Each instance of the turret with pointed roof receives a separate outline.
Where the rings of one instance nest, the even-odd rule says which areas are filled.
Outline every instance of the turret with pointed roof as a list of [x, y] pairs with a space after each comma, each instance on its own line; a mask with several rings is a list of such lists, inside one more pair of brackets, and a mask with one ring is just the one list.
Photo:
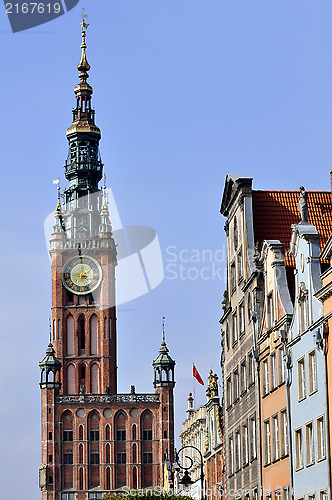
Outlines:
[[162, 341], [161, 346], [159, 350], [159, 354], [153, 362], [154, 372], [154, 387], [161, 386], [175, 386], [174, 376], [174, 372], [175, 362], [171, 357], [165, 341], [165, 337], [164, 322], [163, 324]]

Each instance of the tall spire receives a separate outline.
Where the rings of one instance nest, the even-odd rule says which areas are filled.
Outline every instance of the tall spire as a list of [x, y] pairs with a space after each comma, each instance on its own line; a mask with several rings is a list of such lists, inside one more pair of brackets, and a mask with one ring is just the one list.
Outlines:
[[95, 113], [91, 103], [93, 91], [91, 85], [87, 82], [90, 66], [87, 60], [86, 49], [86, 31], [89, 25], [86, 21], [87, 16], [83, 9], [81, 27], [81, 58], [77, 67], [79, 74], [80, 81], [73, 90], [76, 96], [76, 106], [73, 110], [73, 121], [66, 133], [69, 144], [69, 153], [64, 166], [66, 179], [70, 182], [65, 192], [65, 202], [64, 215], [67, 238], [83, 239], [98, 236], [100, 223], [104, 222], [103, 231], [110, 232], [111, 230], [106, 212], [102, 215], [105, 217], [102, 222], [100, 212], [102, 204], [102, 194], [98, 184], [103, 175], [103, 165], [100, 157], [99, 146], [101, 135], [100, 130], [95, 123]]
[[81, 34], [82, 38], [81, 47], [81, 58], [77, 68], [79, 72], [80, 82], [75, 88], [74, 91], [77, 99], [76, 106], [73, 110], [73, 124], [67, 129], [67, 137], [71, 137], [73, 133], [82, 132], [94, 133], [100, 137], [100, 129], [95, 125], [94, 118], [95, 113], [91, 106], [91, 97], [93, 93], [93, 90], [91, 86], [87, 81], [89, 77], [88, 71], [90, 70], [90, 66], [87, 60], [86, 49], [87, 48], [86, 41], [86, 31], [89, 25], [85, 20], [88, 16], [84, 12], [84, 7], [82, 11]]

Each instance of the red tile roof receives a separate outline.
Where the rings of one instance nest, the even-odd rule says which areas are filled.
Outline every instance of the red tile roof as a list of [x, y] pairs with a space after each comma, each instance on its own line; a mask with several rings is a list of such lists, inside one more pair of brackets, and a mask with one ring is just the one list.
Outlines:
[[[280, 240], [284, 245], [285, 253], [289, 248], [289, 244], [291, 236], [291, 224], [300, 222], [300, 216], [297, 204], [299, 199], [299, 191], [253, 191], [252, 192], [254, 235], [255, 243], [267, 240]], [[320, 245], [321, 251], [324, 246], [332, 231], [332, 203], [331, 192], [321, 191], [307, 191], [307, 198], [309, 217], [309, 223], [315, 226], [318, 232], [321, 236]], [[287, 267], [294, 267], [294, 259], [290, 254], [285, 254], [285, 263]]]
[[[294, 256], [286, 253], [288, 251], [291, 235], [291, 224], [300, 222], [300, 216], [297, 204], [299, 199], [299, 191], [252, 191], [254, 235], [254, 241], [260, 243], [265, 240], [279, 240], [284, 243], [286, 271], [289, 290], [293, 303], [295, 299], [295, 282], [293, 270], [295, 266]], [[307, 198], [309, 217], [309, 223], [315, 226], [318, 232], [321, 236], [320, 243], [320, 249], [322, 250], [332, 231], [332, 203], [331, 192], [319, 191], [307, 191]]]

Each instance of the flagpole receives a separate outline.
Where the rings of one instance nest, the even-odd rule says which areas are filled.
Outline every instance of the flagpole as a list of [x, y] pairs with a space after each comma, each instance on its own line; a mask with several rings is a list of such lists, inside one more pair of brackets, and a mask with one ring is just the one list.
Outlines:
[[[195, 378], [193, 375], [193, 389], [194, 405], [194, 410], [195, 408]], [[193, 369], [194, 371], [194, 366], [195, 366], [193, 361]]]

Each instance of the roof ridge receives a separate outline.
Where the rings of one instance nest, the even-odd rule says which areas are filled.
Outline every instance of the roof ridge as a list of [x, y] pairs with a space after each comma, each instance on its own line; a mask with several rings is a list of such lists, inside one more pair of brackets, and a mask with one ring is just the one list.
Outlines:
[[[258, 192], [267, 193], [271, 192], [282, 193], [298, 193], [299, 195], [299, 190], [263, 190], [253, 189], [252, 192]], [[331, 191], [325, 190], [306, 190], [306, 193], [321, 193], [332, 194]]]

